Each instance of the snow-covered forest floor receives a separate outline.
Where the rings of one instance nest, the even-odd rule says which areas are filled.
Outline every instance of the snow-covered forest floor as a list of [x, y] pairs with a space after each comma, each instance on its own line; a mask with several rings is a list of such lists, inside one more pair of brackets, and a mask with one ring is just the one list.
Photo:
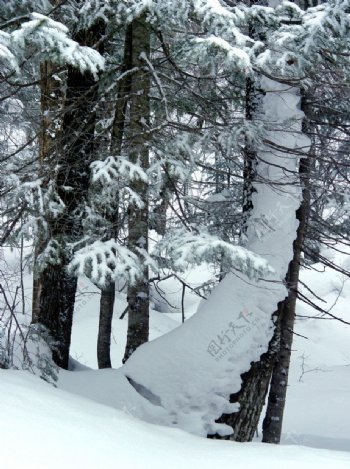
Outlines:
[[[282, 444], [278, 446], [259, 443], [259, 434], [254, 443], [244, 444], [200, 438], [179, 430], [155, 425], [136, 419], [133, 414], [139, 403], [139, 395], [130, 396], [130, 388], [125, 387], [125, 377], [118, 372], [125, 345], [127, 318], [118, 319], [126, 306], [124, 294], [119, 294], [115, 307], [112, 348], [113, 370], [96, 370], [96, 343], [99, 297], [95, 288], [86, 279], [80, 279], [74, 321], [71, 352], [72, 356], [72, 371], [60, 371], [57, 388], [24, 371], [0, 371], [0, 416], [1, 468], [105, 468], [121, 466], [125, 468], [191, 468], [195, 463], [203, 469], [225, 467], [247, 468], [258, 466], [262, 468], [288, 467], [350, 468], [350, 406], [349, 402], [350, 374], [349, 326], [325, 316], [321, 319], [298, 318], [294, 340], [291, 369], [284, 422]], [[335, 316], [346, 319], [350, 305], [350, 279], [316, 264], [313, 269], [303, 269], [301, 280], [322, 300], [317, 300], [304, 288], [303, 293]], [[161, 307], [165, 312], [151, 311], [151, 339], [157, 338], [181, 324], [181, 286], [171, 278], [160, 286], [169, 304]], [[207, 278], [207, 268], [203, 267], [189, 273], [186, 280], [194, 286]], [[187, 317], [195, 312], [200, 299], [190, 292], [185, 298], [185, 311]], [[298, 302], [297, 314], [303, 316], [313, 316], [317, 313], [304, 303]], [[350, 269], [348, 256], [327, 252], [339, 265]], [[30, 292], [31, 276], [25, 275], [25, 285]], [[16, 262], [14, 256], [9, 265]]]

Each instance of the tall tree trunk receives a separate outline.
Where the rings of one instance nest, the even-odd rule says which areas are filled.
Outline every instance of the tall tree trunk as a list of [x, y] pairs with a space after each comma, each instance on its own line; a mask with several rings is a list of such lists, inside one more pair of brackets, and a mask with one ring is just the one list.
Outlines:
[[[99, 368], [109, 368], [112, 366], [110, 352], [113, 312], [115, 297], [115, 282], [111, 281], [106, 287], [101, 290], [98, 337], [97, 344], [97, 358]], [[131, 89], [131, 74], [126, 74], [119, 82], [116, 105], [115, 106], [115, 113], [112, 130], [110, 153], [114, 156], [120, 155], [122, 147], [126, 120], [126, 111]], [[124, 51], [123, 65], [120, 72], [123, 74], [132, 68], [131, 56], [132, 50], [132, 26], [128, 25], [126, 29]], [[110, 237], [117, 237], [119, 232], [118, 219], [118, 201], [116, 201], [116, 210], [112, 221], [113, 231]]]
[[[66, 98], [62, 122], [61, 152], [56, 157], [56, 180], [57, 192], [65, 206], [64, 211], [55, 218], [48, 220], [50, 235], [50, 246], [54, 251], [54, 260], [48, 259], [37, 276], [35, 313], [32, 322], [42, 324], [47, 330], [53, 342], [53, 358], [57, 365], [63, 368], [68, 368], [70, 343], [77, 279], [69, 274], [66, 268], [71, 259], [71, 250], [70, 245], [81, 240], [83, 232], [82, 220], [89, 184], [89, 166], [93, 158], [94, 145], [95, 109], [98, 93], [94, 78], [90, 72], [83, 73], [77, 69], [69, 66], [68, 70]], [[86, 45], [93, 46], [100, 39], [102, 31], [101, 22], [98, 22], [87, 31], [80, 31], [74, 39]]]
[[[269, 345], [268, 351], [261, 356], [259, 361], [252, 363], [249, 371], [241, 375], [242, 383], [240, 391], [230, 396], [230, 403], [239, 403], [239, 411], [231, 414], [225, 414], [217, 421], [231, 426], [235, 430], [232, 435], [221, 437], [215, 434], [215, 438], [225, 439], [243, 442], [252, 440], [256, 431], [266, 396], [269, 384], [273, 363], [273, 353], [277, 344], [274, 336]], [[258, 163], [257, 151], [251, 143], [247, 141], [243, 153], [244, 162], [243, 175], [243, 198], [241, 232], [241, 239], [244, 246], [246, 233], [249, 223], [250, 215], [253, 208], [253, 195], [256, 191], [254, 184], [256, 181], [256, 171]], [[245, 114], [246, 120], [252, 122], [255, 120], [261, 109], [261, 100], [263, 96], [263, 91], [257, 88], [257, 84], [249, 77], [246, 82], [246, 91]], [[250, 35], [255, 36], [254, 31], [250, 27]]]
[[[60, 70], [58, 66], [48, 61], [46, 61], [40, 65], [40, 73], [41, 79], [40, 84], [41, 100], [41, 126], [39, 140], [39, 162], [41, 175], [47, 180], [53, 172], [54, 162], [57, 157], [60, 153], [60, 134], [62, 126], [62, 110], [64, 99], [64, 89], [61, 78], [59, 78]], [[41, 287], [40, 270], [38, 263], [38, 257], [45, 247], [48, 240], [48, 232], [43, 226], [37, 235], [34, 258], [33, 275], [32, 314], [34, 321], [39, 313], [39, 303]]]
[[[128, 136], [130, 161], [134, 164], [138, 163], [142, 169], [147, 170], [149, 166], [148, 135], [150, 107], [149, 103], [150, 81], [150, 74], [144, 59], [150, 56], [150, 27], [146, 20], [145, 14], [135, 19], [132, 24], [132, 67], [138, 67], [132, 78], [130, 108], [130, 123]], [[128, 302], [128, 327], [126, 348], [123, 360], [125, 362], [140, 345], [148, 341], [149, 333], [149, 280], [148, 268], [146, 265], [143, 269], [143, 278], [132, 285], [128, 286], [127, 298]], [[141, 180], [131, 180], [130, 185], [131, 189], [137, 193], [143, 202], [143, 208], [139, 207], [131, 202], [128, 209], [128, 248], [140, 256], [139, 248], [148, 252], [148, 220], [149, 216], [148, 195], [148, 184]]]
[[[302, 203], [296, 214], [299, 224], [297, 232], [297, 236], [293, 246], [294, 254], [293, 259], [290, 264], [286, 280], [288, 291], [288, 296], [282, 304], [281, 311], [278, 320], [279, 324], [277, 329], [279, 342], [273, 369], [266, 413], [263, 423], [263, 442], [272, 443], [279, 443], [281, 438], [283, 415], [285, 406], [290, 362], [292, 347], [296, 304], [302, 251], [310, 210], [310, 173], [312, 162], [313, 148], [311, 147], [309, 157], [301, 159], [299, 171], [301, 180], [303, 185], [303, 196]], [[311, 130], [305, 118], [303, 128], [305, 134]], [[302, 109], [304, 106], [304, 99], [302, 102]]]

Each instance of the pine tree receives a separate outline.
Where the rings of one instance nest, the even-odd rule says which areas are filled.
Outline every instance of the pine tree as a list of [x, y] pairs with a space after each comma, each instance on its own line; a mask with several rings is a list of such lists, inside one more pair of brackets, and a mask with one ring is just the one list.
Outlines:
[[[58, 196], [64, 208], [57, 217], [47, 220], [49, 234], [49, 238], [45, 247], [39, 254], [38, 264], [40, 269], [36, 280], [37, 293], [36, 298], [36, 309], [33, 316], [33, 322], [43, 325], [48, 331], [54, 342], [53, 357], [57, 365], [64, 368], [68, 369], [70, 340], [77, 282], [77, 278], [67, 271], [67, 267], [72, 257], [72, 251], [75, 245], [80, 243], [83, 236], [83, 219], [90, 178], [89, 164], [94, 158], [94, 134], [96, 118], [95, 109], [98, 96], [95, 76], [89, 71], [85, 72], [69, 65], [67, 72], [66, 92], [62, 120], [62, 140], [59, 146], [59, 153], [55, 155], [54, 163], [57, 167], [54, 182]], [[103, 24], [100, 20], [87, 30], [77, 32], [75, 38], [78, 42], [91, 46], [95, 45], [103, 34]]]

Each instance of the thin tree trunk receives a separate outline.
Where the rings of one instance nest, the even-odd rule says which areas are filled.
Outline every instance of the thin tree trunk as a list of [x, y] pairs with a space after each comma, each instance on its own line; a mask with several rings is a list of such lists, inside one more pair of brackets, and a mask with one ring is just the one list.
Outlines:
[[[246, 232], [248, 220], [253, 207], [252, 197], [254, 192], [256, 192], [253, 183], [256, 175], [257, 155], [256, 150], [250, 143], [246, 141], [243, 151], [244, 166], [243, 169], [243, 198], [242, 211], [241, 234], [242, 240], [244, 244], [244, 236]], [[258, 111], [260, 99], [253, 80], [248, 77], [246, 82], [245, 116], [247, 121], [251, 122]]]
[[[113, 313], [115, 298], [115, 282], [111, 281], [106, 287], [101, 290], [99, 321], [99, 327], [97, 345], [97, 358], [99, 368], [107, 368], [111, 367], [110, 349]], [[131, 89], [131, 75], [127, 74], [119, 82], [115, 112], [112, 130], [110, 153], [114, 156], [119, 156], [121, 152], [126, 120], [126, 111]], [[126, 27], [123, 66], [120, 73], [124, 73], [132, 68], [131, 58], [132, 36], [131, 37], [132, 29], [130, 25]], [[110, 237], [117, 237], [119, 231], [118, 220], [118, 201], [116, 201], [116, 211], [112, 220], [113, 232]]]
[[[63, 368], [68, 368], [70, 343], [77, 279], [69, 274], [66, 268], [72, 257], [69, 244], [80, 241], [83, 233], [82, 218], [89, 185], [89, 167], [94, 155], [94, 146], [95, 108], [97, 100], [97, 88], [93, 75], [87, 72], [84, 74], [77, 69], [69, 67], [68, 72], [66, 98], [62, 126], [61, 151], [56, 157], [55, 165], [57, 169], [56, 182], [58, 194], [65, 206], [64, 211], [56, 218], [48, 220], [51, 246], [55, 249], [54, 260], [49, 259], [38, 274], [35, 286], [35, 311], [33, 315], [33, 322], [45, 326], [53, 342], [53, 358], [57, 365]], [[100, 39], [102, 30], [101, 23], [97, 22], [89, 31], [81, 31], [75, 38], [79, 42], [88, 45], [94, 45]]]
[[[282, 304], [281, 313], [279, 317], [279, 345], [273, 369], [268, 401], [268, 405], [263, 423], [263, 442], [272, 443], [279, 443], [281, 438], [282, 427], [288, 382], [288, 378], [293, 338], [293, 333], [299, 276], [300, 271], [301, 257], [310, 210], [310, 189], [309, 184], [313, 150], [311, 147], [310, 155], [306, 158], [301, 158], [299, 171], [301, 180], [303, 184], [303, 196], [302, 203], [297, 212], [297, 218], [299, 222], [296, 239], [293, 246], [294, 255], [289, 267], [287, 278], [288, 296]], [[306, 120], [303, 127], [304, 132], [308, 132]]]
[[[144, 58], [150, 56], [150, 27], [146, 20], [146, 14], [132, 21], [132, 66], [139, 68], [132, 78], [130, 109], [129, 146], [131, 162], [139, 164], [145, 171], [149, 165], [148, 133], [150, 108], [149, 103], [150, 81], [150, 74], [145, 68]], [[148, 341], [149, 333], [149, 280], [148, 268], [146, 265], [143, 269], [143, 278], [133, 285], [129, 285], [127, 294], [128, 304], [128, 323], [127, 342], [123, 361], [125, 362], [140, 345]], [[148, 251], [148, 220], [149, 216], [148, 195], [148, 185], [142, 180], [132, 180], [130, 184], [131, 189], [136, 192], [144, 203], [142, 209], [131, 202], [128, 211], [128, 248], [140, 256], [139, 248]]]

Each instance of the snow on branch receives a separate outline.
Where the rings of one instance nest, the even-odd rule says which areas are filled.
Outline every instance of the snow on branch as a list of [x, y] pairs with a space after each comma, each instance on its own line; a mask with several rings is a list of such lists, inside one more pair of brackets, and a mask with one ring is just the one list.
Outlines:
[[85, 275], [90, 278], [92, 282], [101, 287], [105, 286], [109, 281], [113, 281], [117, 279], [122, 279], [132, 284], [142, 277], [143, 264], [137, 255], [125, 247], [112, 240], [104, 242], [97, 241], [90, 245], [83, 248], [76, 252], [73, 259], [69, 265], [67, 270], [76, 275]]
[[233, 8], [229, 9], [225, 7], [217, 0], [193, 0], [193, 7], [196, 15], [206, 27], [216, 35], [220, 35], [224, 34], [234, 37], [235, 42], [238, 47], [243, 47], [248, 43], [254, 42], [247, 36], [241, 33], [239, 29], [240, 24], [244, 22], [245, 18], [244, 10], [240, 8]]
[[18, 65], [16, 57], [14, 53], [10, 50], [11, 36], [11, 35], [5, 32], [1, 31], [0, 32], [0, 63], [3, 62], [7, 62], [8, 66], [12, 69], [18, 70]]
[[136, 180], [141, 180], [146, 183], [148, 182], [148, 176], [138, 164], [133, 164], [127, 159], [120, 156], [116, 157], [110, 156], [103, 161], [96, 161], [91, 164], [92, 174], [92, 181], [95, 182], [99, 181], [107, 183], [110, 183], [116, 180], [121, 176], [125, 178], [129, 181]]
[[[279, 26], [270, 36], [268, 42], [268, 47], [257, 59], [257, 65], [271, 70], [276, 75], [276, 70], [279, 76], [293, 76], [300, 77], [304, 76], [306, 71], [312, 71], [315, 64], [325, 62], [328, 56], [338, 53], [342, 54], [349, 46], [350, 30], [350, 0], [333, 0], [304, 11], [289, 2], [284, 2], [276, 8], [271, 16]], [[332, 62], [328, 60], [328, 65]]]
[[183, 271], [188, 269], [189, 265], [198, 265], [205, 262], [219, 262], [225, 259], [225, 264], [229, 265], [234, 269], [244, 273], [250, 278], [256, 278], [263, 277], [274, 272], [273, 268], [269, 266], [268, 262], [260, 256], [240, 246], [236, 246], [222, 240], [216, 236], [205, 233], [200, 233], [190, 232], [183, 230], [174, 230], [167, 236], [158, 243], [153, 254], [156, 257], [161, 257], [169, 259], [174, 270]]
[[24, 22], [20, 28], [10, 33], [0, 32], [0, 58], [6, 61], [9, 67], [17, 71], [19, 70], [19, 57], [30, 48], [40, 53], [42, 58], [48, 58], [53, 61], [62, 64], [68, 64], [78, 68], [83, 72], [90, 72], [97, 79], [98, 74], [104, 67], [104, 59], [98, 52], [89, 47], [82, 46], [68, 37], [68, 28], [62, 24], [38, 13], [30, 13], [31, 20]]
[[205, 38], [196, 38], [193, 44], [197, 45], [196, 51], [199, 56], [203, 56], [205, 54], [209, 54], [213, 51], [217, 52], [225, 57], [226, 66], [243, 71], [247, 74], [251, 69], [250, 57], [247, 52], [240, 48], [232, 46], [229, 42], [222, 38], [212, 35]]

